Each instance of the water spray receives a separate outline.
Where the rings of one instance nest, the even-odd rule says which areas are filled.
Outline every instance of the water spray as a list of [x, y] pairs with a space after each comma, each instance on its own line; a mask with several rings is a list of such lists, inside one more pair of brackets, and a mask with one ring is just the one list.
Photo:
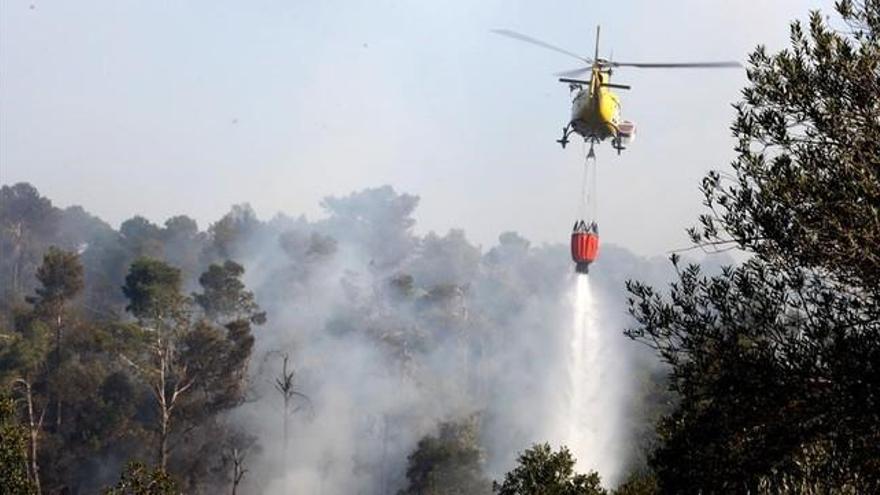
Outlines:
[[608, 365], [607, 358], [608, 342], [604, 342], [601, 330], [599, 308], [591, 287], [591, 278], [588, 274], [590, 265], [597, 259], [599, 242], [597, 222], [596, 187], [596, 157], [592, 147], [585, 157], [583, 181], [577, 219], [571, 237], [571, 251], [576, 271], [573, 290], [573, 318], [569, 349], [568, 369], [569, 389], [568, 422], [566, 443], [577, 460], [578, 472], [598, 471], [605, 483], [613, 483], [618, 474], [619, 462], [612, 444], [616, 439], [615, 425], [616, 404], [603, 381], [603, 371]]
[[598, 472], [606, 486], [613, 486], [618, 480], [621, 466], [620, 447], [617, 443], [621, 441], [618, 425], [620, 412], [618, 380], [609, 373], [614, 365], [611, 353], [613, 347], [607, 334], [603, 333], [599, 303], [591, 285], [591, 275], [577, 272], [574, 277], [573, 298], [573, 317], [568, 359], [569, 401], [567, 405], [567, 423], [565, 443], [577, 460], [576, 471], [583, 473], [594, 471]]

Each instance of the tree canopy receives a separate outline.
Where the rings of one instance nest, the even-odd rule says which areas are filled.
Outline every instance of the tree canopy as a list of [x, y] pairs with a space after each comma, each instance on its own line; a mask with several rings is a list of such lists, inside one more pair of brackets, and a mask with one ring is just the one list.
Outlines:
[[502, 483], [493, 483], [493, 492], [502, 495], [607, 495], [607, 491], [602, 486], [598, 474], [594, 472], [587, 474], [576, 473], [574, 469], [576, 461], [566, 446], [554, 451], [548, 443], [534, 445], [519, 455], [516, 468], [506, 474]]
[[734, 246], [751, 255], [741, 266], [725, 268], [719, 276], [707, 276], [696, 266], [678, 267], [679, 279], [664, 293], [642, 283], [629, 283], [631, 311], [637, 322], [628, 335], [655, 348], [671, 369], [670, 387], [681, 398], [675, 411], [660, 424], [662, 441], [651, 461], [664, 492], [745, 492], [866, 493], [880, 490], [880, 269], [880, 89], [880, 1], [841, 1], [836, 4], [845, 30], [833, 27], [816, 11], [806, 28], [796, 21], [791, 27], [791, 48], [770, 55], [761, 46], [750, 56], [749, 79], [732, 130], [738, 142], [732, 175], [714, 171], [702, 182], [707, 210], [691, 233], [696, 245], [716, 249]]
[[440, 424], [437, 435], [429, 435], [422, 438], [408, 459], [408, 465], [406, 473], [409, 483], [406, 489], [399, 491], [397, 495], [478, 495], [491, 493], [491, 482], [483, 473], [485, 453], [479, 444], [477, 424], [478, 418], [474, 416], [458, 422], [445, 422]]

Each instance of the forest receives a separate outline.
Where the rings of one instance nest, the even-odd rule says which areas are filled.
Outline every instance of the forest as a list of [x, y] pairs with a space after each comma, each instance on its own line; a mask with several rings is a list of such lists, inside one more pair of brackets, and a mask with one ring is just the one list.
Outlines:
[[[563, 369], [554, 362], [565, 353], [562, 333], [551, 329], [566, 326], [566, 281], [571, 269], [564, 246], [535, 247], [516, 233], [506, 233], [485, 254], [454, 229], [444, 236], [412, 234], [417, 198], [383, 186], [324, 201], [329, 217], [317, 222], [280, 216], [261, 222], [246, 205], [238, 205], [203, 232], [186, 216], [171, 217], [161, 228], [140, 217], [124, 221], [117, 231], [78, 207], [56, 208], [29, 183], [0, 188], [4, 226], [14, 226], [22, 235], [4, 237], [3, 279], [18, 282], [4, 286], [2, 376], [8, 395], [7, 425], [21, 428], [18, 477], [47, 493], [92, 493], [115, 486], [130, 460], [144, 479], [166, 472], [175, 489], [190, 493], [212, 493], [248, 487], [240, 493], [302, 488], [304, 492], [342, 493], [360, 487], [362, 493], [425, 493], [422, 488], [461, 479], [459, 493], [491, 492], [487, 463], [505, 465], [525, 438], [539, 438], [558, 425], [534, 421], [564, 402]], [[662, 371], [649, 354], [620, 335], [622, 351], [631, 353], [645, 383], [627, 399], [662, 406]], [[626, 270], [596, 276], [610, 287], [622, 287], [627, 273], [671, 272], [661, 260], [643, 260], [609, 245], [607, 261]], [[624, 448], [633, 465], [644, 466], [644, 448], [653, 438], [649, 419], [637, 415], [628, 420], [640, 428], [637, 448]], [[488, 458], [484, 445], [493, 445], [494, 458]], [[621, 316], [626, 312], [622, 300], [615, 303]]]
[[880, 0], [838, 1], [835, 19], [815, 11], [807, 24], [792, 23], [790, 47], [774, 54], [759, 46], [749, 57], [748, 84], [734, 108], [735, 158], [727, 171], [709, 172], [700, 185], [705, 200], [690, 232], [695, 250], [648, 260], [609, 244], [592, 273], [602, 305], [602, 330], [614, 336], [602, 351], [613, 428], [607, 443], [593, 447], [615, 461], [613, 471], [578, 470], [556, 410], [566, 394], [564, 362], [572, 271], [566, 245], [534, 245], [516, 232], [504, 232], [492, 247], [475, 246], [462, 231], [416, 233], [417, 197], [384, 185], [324, 199], [319, 220], [281, 214], [264, 221], [245, 203], [203, 228], [184, 214], [157, 224], [137, 215], [115, 228], [78, 205], [60, 208], [29, 182], [0, 187], [0, 485], [4, 494], [316, 493], [427, 494], [880, 493], [880, 127]]

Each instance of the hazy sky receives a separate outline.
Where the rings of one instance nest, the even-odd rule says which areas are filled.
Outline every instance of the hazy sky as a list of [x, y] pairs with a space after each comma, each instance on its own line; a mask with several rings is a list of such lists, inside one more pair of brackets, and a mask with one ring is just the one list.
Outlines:
[[[204, 229], [234, 203], [249, 202], [263, 219], [280, 212], [321, 217], [320, 198], [387, 183], [422, 198], [417, 214], [419, 232], [463, 227], [471, 240], [489, 246], [503, 230], [516, 230], [536, 242], [566, 242], [576, 208], [582, 164], [580, 144], [563, 151], [555, 143], [569, 115], [568, 90], [551, 73], [579, 66], [575, 60], [489, 33], [492, 28], [514, 29], [585, 54], [592, 53], [595, 24], [602, 24], [601, 54], [628, 61], [741, 59], [759, 42], [775, 50], [787, 45], [789, 21], [817, 7], [831, 14], [831, 0], [667, 1], [390, 1], [83, 1], [0, 0], [0, 183], [29, 181], [61, 207], [77, 203], [114, 224], [139, 213], [159, 223], [178, 212], [193, 215]], [[599, 223], [604, 240], [644, 254], [658, 254], [688, 245], [684, 231], [700, 213], [698, 183], [708, 169], [726, 167], [732, 155], [729, 127], [733, 103], [745, 81], [744, 71], [653, 71], [632, 69], [615, 72], [615, 81], [634, 86], [623, 94], [623, 116], [638, 125], [636, 143], [620, 158], [606, 145], [599, 149]]]

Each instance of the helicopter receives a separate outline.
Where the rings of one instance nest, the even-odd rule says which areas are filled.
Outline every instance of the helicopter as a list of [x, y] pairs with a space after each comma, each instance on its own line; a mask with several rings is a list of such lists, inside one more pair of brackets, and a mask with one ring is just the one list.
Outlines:
[[[594, 156], [593, 146], [607, 139], [611, 139], [611, 145], [619, 154], [635, 137], [635, 123], [620, 119], [620, 99], [611, 89], [630, 90], [632, 86], [610, 82], [614, 69], [621, 67], [648, 68], [738, 68], [743, 66], [737, 61], [666, 63], [640, 63], [615, 61], [599, 57], [599, 48], [600, 26], [597, 26], [593, 58], [588, 58], [512, 30], [502, 29], [493, 30], [494, 33], [522, 41], [570, 56], [588, 65], [574, 70], [557, 73], [560, 82], [569, 84], [570, 94], [573, 94], [571, 116], [570, 120], [563, 128], [562, 137], [556, 141], [564, 148], [569, 142], [569, 136], [574, 133], [583, 137], [585, 141], [590, 143], [589, 158]], [[589, 80], [577, 78], [589, 74]]]

